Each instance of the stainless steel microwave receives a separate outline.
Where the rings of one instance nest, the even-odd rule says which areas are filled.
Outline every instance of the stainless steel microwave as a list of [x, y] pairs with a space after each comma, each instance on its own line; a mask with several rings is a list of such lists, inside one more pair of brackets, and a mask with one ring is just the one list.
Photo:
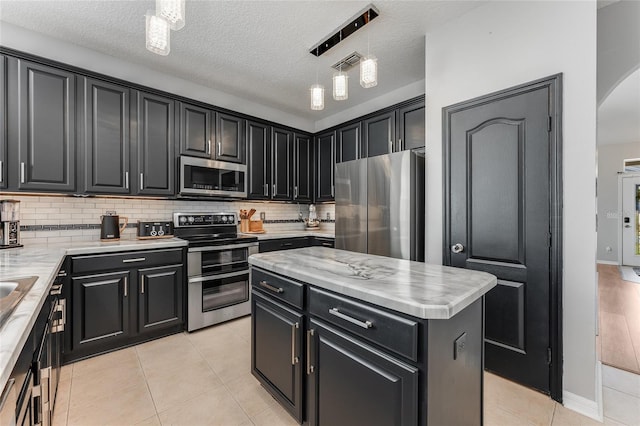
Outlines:
[[212, 160], [185, 156], [180, 156], [179, 162], [180, 180], [180, 195], [187, 196], [201, 196], [247, 198], [247, 166], [245, 165]]

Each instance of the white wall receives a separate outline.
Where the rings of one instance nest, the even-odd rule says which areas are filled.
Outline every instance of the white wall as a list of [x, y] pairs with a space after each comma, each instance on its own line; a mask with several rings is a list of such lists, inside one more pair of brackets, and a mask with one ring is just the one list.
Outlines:
[[[623, 171], [623, 159], [640, 158], [640, 141], [630, 143], [599, 145], [598, 150], [598, 191], [597, 202], [598, 210], [597, 243], [597, 261], [618, 262], [618, 244], [620, 226], [618, 220], [618, 172]], [[611, 247], [611, 251], [606, 251], [607, 247]]]
[[561, 72], [564, 73], [563, 114], [563, 182], [564, 204], [563, 237], [563, 311], [564, 369], [563, 382], [565, 400], [578, 400], [593, 410], [597, 409], [595, 336], [596, 298], [595, 264], [596, 240], [595, 226], [596, 114], [596, 2], [494, 2], [476, 9], [426, 36], [427, 153], [427, 261], [441, 264], [442, 256], [442, 108], [455, 103]]
[[167, 92], [232, 110], [293, 127], [302, 130], [310, 132], [315, 132], [315, 121], [303, 118], [223, 92], [213, 89], [170, 75], [162, 73], [150, 68], [128, 62], [70, 43], [36, 33], [2, 21], [0, 27], [0, 42], [2, 46], [25, 52], [110, 76], [149, 87], [158, 88]]

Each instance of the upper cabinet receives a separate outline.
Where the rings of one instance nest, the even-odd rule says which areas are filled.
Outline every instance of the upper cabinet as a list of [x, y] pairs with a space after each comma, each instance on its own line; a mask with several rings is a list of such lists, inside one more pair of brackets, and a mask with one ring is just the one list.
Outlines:
[[294, 165], [293, 200], [301, 202], [311, 202], [313, 199], [313, 148], [313, 141], [312, 136], [300, 134], [295, 134], [294, 139]]
[[215, 113], [208, 109], [198, 106], [182, 102], [179, 103], [180, 125], [180, 154], [208, 158], [212, 157], [211, 147], [212, 139], [215, 140], [215, 121], [212, 116], [215, 118]]
[[143, 195], [173, 195], [175, 191], [175, 141], [176, 137], [175, 130], [175, 101], [165, 97], [137, 91], [137, 172], [136, 177], [138, 182], [136, 193]]
[[237, 116], [223, 113], [216, 113], [216, 129], [217, 127], [214, 155], [215, 160], [245, 164], [245, 130], [246, 120]]
[[366, 156], [371, 157], [391, 153], [397, 151], [396, 138], [396, 111], [385, 112], [368, 118], [363, 121], [364, 135], [364, 144], [366, 151]]
[[247, 128], [248, 170], [248, 198], [266, 200], [270, 199], [271, 167], [271, 134], [269, 126], [261, 122], [247, 121]]
[[78, 115], [80, 123], [79, 128], [80, 167], [84, 167], [84, 173], [79, 174], [84, 177], [84, 191], [91, 193], [122, 194], [130, 194], [131, 167], [130, 160], [130, 88], [90, 78], [80, 78], [80, 89], [82, 100]]
[[409, 150], [425, 146], [425, 103], [423, 99], [422, 101], [404, 106], [398, 109], [399, 124], [398, 129], [398, 150]]
[[339, 127], [336, 131], [337, 135], [336, 163], [354, 160], [363, 157], [362, 152], [362, 125], [360, 121]]
[[9, 170], [17, 171], [18, 178], [17, 189], [35, 191], [74, 191], [76, 187], [76, 130], [75, 125], [76, 77], [73, 73], [15, 58], [10, 58], [8, 72], [9, 79], [8, 132], [8, 140], [15, 141], [17, 150], [17, 159]]
[[334, 200], [334, 180], [335, 158], [336, 132], [330, 131], [316, 136], [316, 185], [315, 202], [326, 201], [330, 201]]
[[6, 136], [7, 108], [7, 95], [6, 91], [7, 87], [6, 76], [6, 58], [4, 55], [0, 55], [0, 188], [7, 188], [7, 141]]
[[293, 133], [283, 129], [272, 127], [272, 151], [271, 155], [272, 187], [271, 199], [275, 200], [290, 200], [293, 198], [292, 189], [293, 161]]

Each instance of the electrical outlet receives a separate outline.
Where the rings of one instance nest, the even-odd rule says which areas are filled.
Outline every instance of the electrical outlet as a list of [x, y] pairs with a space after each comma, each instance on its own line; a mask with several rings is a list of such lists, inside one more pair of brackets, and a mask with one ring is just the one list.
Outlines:
[[461, 356], [462, 356], [465, 350], [466, 342], [466, 332], [465, 332], [457, 338], [454, 342], [454, 360], [456, 360]]
[[264, 212], [260, 212], [260, 220], [264, 221], [266, 218], [266, 213]]

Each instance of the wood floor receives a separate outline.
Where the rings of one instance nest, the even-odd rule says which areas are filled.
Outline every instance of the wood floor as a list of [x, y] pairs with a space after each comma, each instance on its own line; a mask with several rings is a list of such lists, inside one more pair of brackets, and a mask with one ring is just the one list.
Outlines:
[[622, 280], [617, 266], [598, 264], [599, 278], [599, 330], [600, 358], [602, 363], [640, 375], [640, 284]]

